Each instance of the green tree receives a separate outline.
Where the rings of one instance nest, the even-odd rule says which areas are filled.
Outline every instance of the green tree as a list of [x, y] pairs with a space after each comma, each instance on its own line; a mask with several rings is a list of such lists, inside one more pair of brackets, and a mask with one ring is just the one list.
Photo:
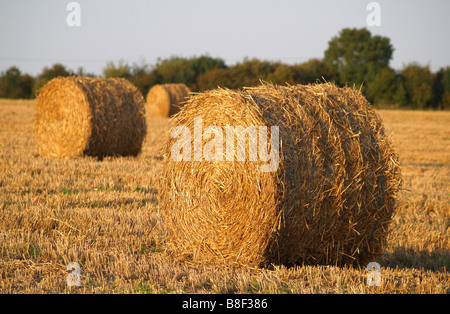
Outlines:
[[32, 93], [35, 97], [37, 93], [41, 87], [42, 87], [48, 82], [52, 79], [60, 76], [62, 77], [74, 75], [72, 71], [67, 69], [64, 65], [60, 64], [54, 64], [51, 68], [45, 67], [42, 72], [42, 73], [38, 75], [33, 86], [33, 91]]
[[292, 68], [289, 66], [281, 63], [277, 65], [276, 66], [273, 72], [269, 73], [266, 78], [266, 81], [270, 82], [274, 84], [286, 84], [284, 83], [293, 84], [294, 82], [294, 72]]
[[249, 59], [245, 58], [243, 62], [240, 62], [230, 67], [230, 75], [232, 79], [229, 88], [240, 88], [246, 86], [252, 86], [259, 85], [261, 80], [267, 81], [270, 74], [274, 72], [279, 65], [279, 63], [274, 63], [267, 61], [262, 61], [256, 58]]
[[74, 74], [77, 76], [82, 77], [96, 77], [96, 75], [95, 74], [86, 72], [83, 67], [80, 66]]
[[168, 59], [159, 60], [154, 70], [154, 74], [159, 83], [184, 83], [192, 90], [199, 90], [197, 79], [198, 80], [199, 76], [214, 68], [221, 69], [225, 69], [227, 68], [223, 59], [210, 57], [206, 55], [196, 57], [186, 58], [174, 56]]
[[416, 63], [413, 63], [406, 66], [401, 72], [410, 105], [414, 108], [421, 109], [428, 106], [431, 106], [435, 100], [434, 88], [435, 80], [435, 75], [430, 71], [429, 66], [423, 67]]
[[188, 59], [174, 56], [168, 59], [160, 60], [159, 59], [154, 70], [158, 83], [184, 83], [190, 87], [196, 80], [195, 72], [192, 68], [191, 63]]
[[322, 78], [328, 81], [332, 81], [336, 80], [336, 75], [332, 73], [332, 72], [328, 64], [324, 60], [318, 59], [312, 59], [306, 62], [292, 66], [294, 74], [294, 82], [302, 84], [315, 83], [317, 80], [322, 81]]
[[199, 75], [204, 73], [214, 68], [222, 69], [226, 69], [227, 67], [224, 60], [220, 58], [214, 58], [207, 55], [202, 55], [202, 56], [190, 58], [189, 60], [191, 64], [191, 67], [194, 72], [196, 77]]
[[20, 98], [30, 98], [32, 93], [32, 89], [34, 80], [30, 75], [26, 74], [23, 75], [17, 66], [13, 66], [1, 74], [0, 79], [0, 97], [17, 99]]
[[207, 90], [214, 89], [218, 87], [226, 88], [230, 88], [232, 80], [231, 79], [230, 70], [223, 68], [212, 68], [204, 73], [200, 74], [197, 79], [197, 84], [198, 90], [202, 91]]
[[123, 78], [128, 79], [132, 78], [131, 69], [127, 62], [126, 62], [122, 59], [118, 62], [117, 66], [111, 61], [108, 62], [103, 70], [103, 76], [106, 78]]
[[199, 57], [194, 57], [190, 59], [191, 67], [195, 74], [195, 83], [193, 82], [190, 86], [191, 90], [201, 90], [199, 84], [199, 77], [205, 73], [211, 70], [215, 69], [219, 69], [226, 70], [227, 68], [224, 60], [220, 58], [214, 58], [207, 55], [203, 55]]
[[376, 104], [392, 104], [394, 101], [394, 96], [397, 90], [397, 74], [391, 68], [385, 67], [380, 70], [371, 81], [367, 83], [366, 93], [367, 97], [371, 100]]
[[35, 80], [31, 75], [27, 74], [23, 74], [21, 77], [21, 81], [20, 85], [21, 89], [21, 98], [25, 98], [30, 99], [28, 98], [33, 98], [33, 88]]
[[393, 96], [393, 102], [400, 107], [405, 107], [408, 103], [408, 96], [404, 82], [403, 77], [398, 75], [397, 80], [397, 84], [396, 90]]
[[439, 103], [440, 107], [443, 108], [449, 108], [450, 106], [450, 66], [445, 67], [447, 68], [442, 68], [438, 71], [437, 76], [437, 99], [438, 99], [437, 103]]
[[339, 83], [344, 84], [353, 84], [360, 85], [365, 79], [371, 68], [373, 78], [377, 71], [389, 66], [390, 61], [394, 50], [389, 38], [378, 36], [372, 36], [370, 32], [366, 29], [347, 28], [340, 31], [339, 35], [332, 38], [328, 44], [328, 48], [325, 52], [325, 60], [333, 73], [337, 73], [338, 77]]

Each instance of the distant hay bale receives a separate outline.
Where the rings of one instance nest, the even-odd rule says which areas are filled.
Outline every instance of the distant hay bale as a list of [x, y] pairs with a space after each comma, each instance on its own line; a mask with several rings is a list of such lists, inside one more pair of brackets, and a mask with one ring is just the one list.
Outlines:
[[80, 77], [59, 77], [50, 81], [39, 91], [34, 120], [34, 133], [41, 155], [51, 157], [72, 157], [84, 154], [101, 158], [108, 156], [135, 156], [139, 154], [147, 131], [144, 102], [142, 95], [135, 86], [125, 79], [107, 79]]
[[164, 117], [169, 117], [177, 113], [180, 109], [184, 102], [189, 98], [190, 90], [185, 84], [164, 84], [162, 85], [154, 85], [149, 91], [147, 95], [147, 100], [146, 109], [149, 116]]
[[[265, 84], [258, 87], [235, 91], [219, 89], [195, 95], [186, 104], [172, 122], [172, 131], [178, 126], [186, 126], [191, 137], [172, 135], [167, 144], [164, 165], [159, 188], [160, 207], [165, 219], [168, 237], [168, 249], [179, 256], [201, 262], [221, 262], [253, 265], [282, 264], [343, 264], [366, 261], [382, 253], [390, 220], [396, 205], [396, 195], [400, 185], [400, 172], [396, 154], [387, 137], [381, 120], [360, 92], [347, 87], [339, 88], [332, 84], [302, 85], [284, 87]], [[215, 146], [216, 160], [205, 161], [206, 146], [212, 151], [210, 141], [221, 135], [217, 128], [214, 136], [197, 137], [199, 132], [211, 126], [224, 130], [231, 126], [257, 126], [279, 126], [279, 166], [274, 172], [262, 172], [260, 167], [268, 162], [250, 160], [249, 148], [250, 138], [245, 141], [245, 160], [239, 162], [236, 149], [231, 162], [226, 155], [227, 145]], [[176, 161], [171, 156], [175, 143], [192, 153], [197, 147], [203, 154], [202, 160], [196, 159]], [[194, 119], [201, 119], [202, 123], [196, 134]], [[270, 144], [270, 133], [266, 136]]]

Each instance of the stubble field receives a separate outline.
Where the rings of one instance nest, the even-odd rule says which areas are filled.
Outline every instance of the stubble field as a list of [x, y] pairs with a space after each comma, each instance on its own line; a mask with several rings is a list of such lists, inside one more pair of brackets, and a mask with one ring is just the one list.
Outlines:
[[[398, 208], [393, 218], [385, 256], [376, 261], [381, 265], [381, 285], [369, 287], [366, 282], [367, 271], [364, 267], [298, 266], [291, 268], [276, 266], [272, 269], [199, 265], [179, 261], [164, 251], [165, 235], [164, 224], [158, 209], [157, 182], [162, 166], [162, 147], [168, 135], [169, 124], [167, 119], [148, 118], [149, 127], [142, 154], [136, 158], [107, 158], [101, 161], [88, 157], [62, 160], [41, 158], [33, 136], [34, 101], [0, 100], [0, 293], [426, 293], [441, 294], [450, 293], [450, 279], [448, 271], [450, 267], [450, 112], [398, 111], [379, 111], [399, 153], [404, 180]], [[69, 274], [65, 268], [73, 261], [81, 265], [80, 287], [68, 287], [66, 280]]]

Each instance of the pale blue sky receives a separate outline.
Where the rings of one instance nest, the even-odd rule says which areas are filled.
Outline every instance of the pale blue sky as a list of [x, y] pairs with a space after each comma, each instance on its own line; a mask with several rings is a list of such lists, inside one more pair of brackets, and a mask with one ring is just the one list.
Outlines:
[[377, 1], [381, 6], [381, 26], [369, 27], [366, 22], [368, 1], [362, 0], [200, 0], [79, 0], [81, 11], [81, 27], [69, 27], [66, 22], [67, 15], [66, 6], [71, 0], [0, 0], [0, 71], [4, 71], [12, 65], [17, 65], [24, 73], [39, 74], [43, 67], [59, 62], [75, 70], [81, 65], [88, 72], [100, 74], [107, 61], [126, 60], [129, 64], [144, 62], [155, 65], [157, 58], [167, 58], [173, 55], [188, 57], [204, 54], [222, 58], [230, 65], [242, 60], [246, 57], [290, 63], [299, 63], [314, 58], [322, 58], [330, 39], [342, 29], [348, 27], [366, 27], [374, 34], [389, 37], [395, 49], [391, 66], [396, 69], [401, 69], [403, 65], [415, 61], [423, 65], [429, 65], [433, 71], [450, 64], [450, 0], [385, 0]]

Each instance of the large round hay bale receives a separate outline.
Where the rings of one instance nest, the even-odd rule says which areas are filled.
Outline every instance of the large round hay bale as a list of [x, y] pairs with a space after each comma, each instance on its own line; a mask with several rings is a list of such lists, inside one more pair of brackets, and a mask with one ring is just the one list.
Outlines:
[[39, 91], [34, 120], [34, 133], [41, 155], [52, 157], [72, 157], [84, 154], [101, 158], [108, 156], [135, 156], [139, 154], [147, 131], [144, 101], [142, 95], [135, 86], [125, 79], [107, 79], [80, 77], [59, 77], [50, 81]]
[[[339, 88], [332, 84], [304, 85], [284, 87], [265, 84], [259, 87], [236, 91], [218, 89], [193, 96], [173, 120], [171, 137], [167, 144], [159, 191], [161, 212], [164, 214], [168, 238], [168, 250], [199, 262], [221, 261], [254, 265], [276, 263], [291, 265], [300, 263], [315, 264], [341, 264], [365, 261], [382, 253], [391, 216], [395, 208], [396, 196], [400, 183], [400, 175], [396, 155], [387, 137], [381, 120], [360, 92], [349, 88]], [[228, 131], [231, 127], [241, 127], [245, 130], [253, 126], [258, 130], [243, 142], [233, 135], [231, 143], [237, 147], [228, 154]], [[255, 159], [250, 152], [250, 144], [258, 143], [258, 152], [263, 148], [272, 153], [270, 160], [262, 153]], [[245, 145], [245, 159], [239, 159], [238, 152]], [[278, 125], [279, 141], [271, 141], [276, 135]], [[262, 168], [270, 162], [277, 167]], [[261, 126], [267, 126], [267, 134]]]
[[184, 84], [167, 84], [159, 85], [159, 84], [153, 86], [149, 91], [147, 95], [147, 100], [146, 109], [149, 116], [164, 117], [169, 117], [177, 113], [183, 105], [185, 101], [187, 101], [190, 95], [190, 89]]

